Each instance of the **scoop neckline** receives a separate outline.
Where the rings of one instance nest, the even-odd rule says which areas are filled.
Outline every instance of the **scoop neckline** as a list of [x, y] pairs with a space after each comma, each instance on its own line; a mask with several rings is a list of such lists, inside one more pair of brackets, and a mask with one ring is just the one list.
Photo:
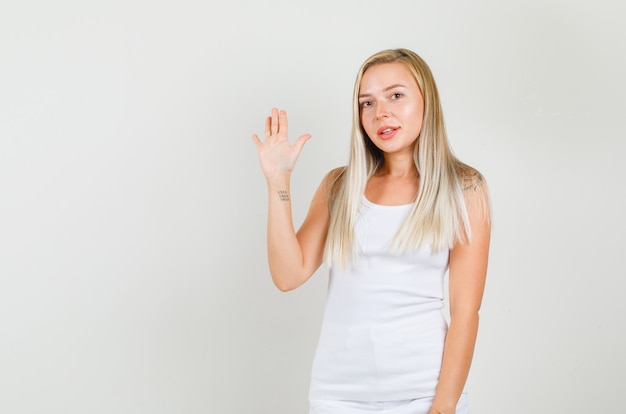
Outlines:
[[413, 205], [413, 203], [402, 204], [394, 205], [390, 205], [378, 204], [371, 201], [364, 195], [363, 196], [363, 200], [364, 204], [369, 206], [383, 208], [405, 207], [408, 207]]

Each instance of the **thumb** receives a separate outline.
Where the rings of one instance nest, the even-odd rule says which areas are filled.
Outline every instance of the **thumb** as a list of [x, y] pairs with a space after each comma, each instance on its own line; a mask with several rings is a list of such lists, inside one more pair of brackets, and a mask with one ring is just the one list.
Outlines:
[[299, 154], [307, 140], [311, 138], [311, 134], [305, 134], [303, 135], [302, 135], [295, 141], [293, 146], [297, 151]]
[[252, 140], [257, 147], [259, 147], [262, 143], [260, 139], [257, 134], [253, 134], [252, 136]]

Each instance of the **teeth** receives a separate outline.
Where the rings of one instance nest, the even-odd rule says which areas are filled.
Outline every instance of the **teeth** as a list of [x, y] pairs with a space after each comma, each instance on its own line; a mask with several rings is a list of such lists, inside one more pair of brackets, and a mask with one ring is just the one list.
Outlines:
[[392, 128], [388, 128], [384, 130], [383, 129], [382, 134], [387, 134], [393, 131], [393, 129]]

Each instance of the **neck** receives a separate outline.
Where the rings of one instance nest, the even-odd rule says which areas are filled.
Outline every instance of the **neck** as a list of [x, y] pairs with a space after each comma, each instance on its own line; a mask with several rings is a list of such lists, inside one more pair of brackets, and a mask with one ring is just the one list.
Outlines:
[[384, 162], [380, 170], [377, 175], [380, 175], [396, 177], [406, 177], [417, 176], [417, 169], [412, 154], [408, 155], [409, 154], [399, 155], [385, 154]]

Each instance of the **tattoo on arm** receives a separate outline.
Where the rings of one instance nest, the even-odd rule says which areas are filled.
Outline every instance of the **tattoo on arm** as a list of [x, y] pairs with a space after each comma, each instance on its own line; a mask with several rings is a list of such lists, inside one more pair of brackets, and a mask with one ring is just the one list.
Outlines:
[[281, 201], [289, 201], [290, 199], [288, 191], [284, 190], [279, 190], [278, 193], [279, 197]]

